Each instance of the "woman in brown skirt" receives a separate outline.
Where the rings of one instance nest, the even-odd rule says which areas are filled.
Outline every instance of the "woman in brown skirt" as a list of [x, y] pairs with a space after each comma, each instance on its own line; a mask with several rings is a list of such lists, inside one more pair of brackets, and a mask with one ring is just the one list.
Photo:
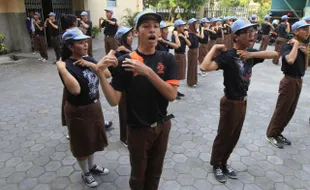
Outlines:
[[193, 87], [197, 86], [198, 80], [197, 73], [198, 57], [199, 37], [198, 38], [199, 35], [197, 31], [198, 29], [198, 22], [195, 18], [191, 18], [188, 22], [189, 28], [189, 40], [191, 44], [189, 47], [188, 56], [188, 60], [187, 79], [187, 84], [189, 87]]
[[[186, 23], [182, 20], [176, 20], [174, 23], [175, 30], [177, 31], [179, 40], [180, 42], [180, 47], [177, 49], [175, 49], [175, 54], [177, 69], [177, 79], [179, 80], [183, 80], [185, 79], [186, 67], [186, 57], [185, 53], [186, 49], [186, 45], [190, 46], [191, 44], [187, 37], [185, 35], [184, 31]], [[176, 43], [177, 41], [176, 36], [174, 35], [172, 35], [172, 39], [171, 37], [172, 42]], [[178, 91], [177, 98], [178, 99], [179, 99], [185, 95], [179, 92]]]
[[233, 47], [233, 42], [232, 33], [230, 25], [230, 19], [229, 17], [225, 17], [223, 20], [223, 24], [224, 36], [224, 43], [227, 48], [228, 49], [234, 48]]
[[[70, 147], [73, 155], [77, 160], [82, 172], [81, 176], [85, 184], [89, 187], [96, 187], [98, 184], [91, 174], [102, 175], [108, 174], [109, 170], [94, 164], [94, 152], [101, 151], [108, 145], [104, 124], [104, 120], [100, 101], [99, 100], [99, 80], [95, 71], [96, 69], [96, 61], [91, 57], [85, 56], [87, 55], [88, 47], [87, 40], [89, 37], [85, 35], [76, 27], [65, 32], [62, 37], [64, 42], [63, 49], [63, 58], [65, 62], [60, 59], [57, 63], [57, 67], [62, 81], [68, 93], [67, 96], [67, 100], [64, 107], [64, 113], [70, 136]], [[64, 51], [68, 53], [68, 55], [64, 55]]]
[[210, 20], [211, 24], [211, 25], [209, 29], [209, 38], [210, 38], [207, 45], [208, 47], [208, 53], [210, 50], [216, 43], [217, 37], [218, 39], [217, 30], [216, 23], [218, 20], [217, 18], [213, 18]]
[[217, 34], [218, 36], [216, 40], [216, 44], [223, 44], [224, 42], [224, 34], [221, 20], [219, 18], [216, 23], [217, 30]]
[[[201, 64], [204, 58], [208, 52], [208, 45], [207, 45], [209, 37], [209, 25], [210, 21], [208, 19], [204, 18], [203, 17], [200, 21], [201, 28], [200, 31], [200, 37], [199, 41], [200, 43], [199, 50], [199, 54], [198, 61], [199, 65]], [[206, 76], [207, 73], [206, 72], [202, 72], [198, 66], [198, 74], [202, 75], [203, 77]]]

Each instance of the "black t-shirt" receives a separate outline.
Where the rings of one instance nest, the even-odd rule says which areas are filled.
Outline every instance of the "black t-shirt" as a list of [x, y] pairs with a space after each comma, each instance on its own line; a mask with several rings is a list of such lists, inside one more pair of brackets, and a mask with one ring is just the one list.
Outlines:
[[[34, 24], [35, 30], [35, 34], [40, 36], [44, 36], [44, 29], [41, 31], [36, 25], [36, 24]], [[38, 24], [40, 27], [44, 28], [44, 22], [42, 21], [41, 20]]]
[[[250, 84], [250, 79], [252, 75], [252, 67], [258, 63], [260, 63], [264, 61], [264, 59], [259, 59], [255, 58], [244, 60], [240, 59], [236, 52], [236, 49], [231, 49], [227, 51], [222, 53], [218, 56], [216, 57], [214, 61], [218, 64], [219, 69], [223, 69], [224, 83], [225, 88], [224, 91], [226, 97], [233, 98], [248, 96], [247, 95], [248, 88]], [[258, 51], [255, 49], [250, 48], [246, 51], [253, 52]]]
[[251, 21], [252, 24], [257, 24], [252, 27], [257, 31], [258, 29], [258, 22], [256, 21]]
[[[175, 49], [175, 53], [180, 54], [184, 54], [186, 50], [186, 44], [187, 46], [185, 39], [181, 37], [179, 37], [179, 38], [181, 45], [178, 49]], [[175, 38], [174, 34], [173, 36], [172, 34], [171, 41], [175, 43], [176, 43]], [[182, 34], [185, 36], [185, 35], [183, 32]]]
[[[74, 60], [70, 58], [69, 58], [65, 61], [66, 63], [66, 68], [71, 75], [77, 80], [80, 86], [81, 90], [80, 94], [76, 96], [71, 94], [69, 91], [67, 100], [70, 104], [77, 105], [87, 105], [93, 103], [98, 99], [99, 99], [99, 80], [96, 74], [96, 72], [89, 68], [76, 65], [72, 64], [77, 60]], [[83, 57], [85, 60], [96, 64], [98, 62], [91, 57]], [[64, 82], [61, 75], [60, 76], [63, 83], [65, 83]]]
[[92, 30], [91, 32], [92, 28], [92, 22], [89, 20], [88, 20], [84, 22], [86, 24], [90, 27], [86, 28], [81, 24], [81, 23], [80, 21], [78, 27], [82, 28], [81, 29], [86, 31], [85, 35], [92, 37]]
[[[47, 26], [49, 35], [54, 37], [59, 36], [59, 29], [54, 28], [49, 22], [48, 20], [47, 22]], [[59, 22], [56, 21], [52, 22], [53, 24], [59, 27], [58, 23]]]
[[[162, 42], [158, 42], [157, 47], [156, 45], [156, 50], [169, 52], [169, 49], [174, 49], [167, 44]], [[163, 40], [171, 42], [167, 39], [163, 39]]]
[[281, 24], [277, 27], [278, 37], [285, 38], [287, 38], [287, 30], [286, 32], [287, 25], [285, 24]]
[[207, 30], [202, 31], [204, 32], [204, 38], [203, 39], [199, 38], [199, 42], [203, 44], [207, 44], [208, 43], [209, 33]]
[[143, 125], [150, 125], [154, 123], [163, 119], [167, 114], [168, 101], [155, 87], [145, 76], [142, 76], [132, 72], [127, 71], [122, 67], [122, 63], [125, 58], [129, 58], [140, 61], [145, 64], [149, 67], [162, 79], [168, 83], [172, 85], [178, 85], [178, 80], [176, 80], [177, 74], [175, 57], [171, 54], [167, 52], [161, 51], [155, 51], [155, 53], [151, 55], [144, 55], [137, 51], [132, 52], [129, 54], [119, 57], [118, 60], [119, 64], [115, 73], [112, 80], [111, 84], [115, 90], [120, 91], [120, 92], [125, 91], [127, 98], [127, 102], [128, 124]]
[[284, 74], [294, 76], [300, 76], [298, 77], [304, 76], [305, 72], [305, 55], [302, 51], [298, 49], [298, 53], [295, 61], [292, 65], [288, 64], [285, 57], [286, 57], [286, 55], [290, 54], [291, 50], [292, 50], [293, 46], [289, 44], [284, 44], [282, 48], [282, 66], [281, 70], [282, 70]]
[[223, 28], [224, 34], [228, 34], [232, 33], [231, 28], [231, 27], [227, 25]]
[[222, 38], [222, 29], [220, 27], [217, 31], [216, 36], [217, 34], [217, 38]]
[[[113, 25], [106, 21], [103, 21], [101, 25], [102, 28], [105, 28], [104, 33], [106, 35], [115, 35], [118, 29], [118, 27], [117, 23], [114, 25]], [[117, 19], [113, 18], [109, 19], [114, 22], [117, 22]]]
[[262, 25], [262, 29], [263, 35], [269, 35], [271, 28], [272, 27], [268, 24], [264, 23]]
[[216, 33], [214, 33], [210, 32], [210, 40], [216, 40], [218, 37], [217, 31]]
[[[115, 57], [117, 57], [117, 58], [127, 54], [130, 54], [126, 51], [116, 51], [115, 53]], [[118, 68], [116, 68], [112, 66], [111, 66], [108, 68], [112, 76], [113, 77], [117, 69]]]
[[189, 41], [191, 42], [191, 46], [189, 46], [190, 49], [194, 49], [199, 47], [199, 39], [196, 34], [192, 33], [189, 33]]

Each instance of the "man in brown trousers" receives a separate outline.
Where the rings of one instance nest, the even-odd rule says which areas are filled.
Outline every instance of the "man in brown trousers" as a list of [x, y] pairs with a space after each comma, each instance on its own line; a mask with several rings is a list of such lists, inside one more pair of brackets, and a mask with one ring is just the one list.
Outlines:
[[266, 50], [268, 46], [269, 40], [270, 31], [273, 30], [275, 30], [274, 26], [270, 23], [270, 20], [271, 16], [269, 15], [265, 15], [264, 19], [265, 21], [262, 25], [262, 34], [263, 32], [262, 40], [260, 48], [260, 51]]
[[112, 17], [113, 13], [113, 10], [111, 9], [105, 9], [106, 15], [106, 19], [102, 18], [99, 19], [99, 26], [101, 26], [101, 28], [105, 28], [104, 30], [104, 34], [105, 38], [104, 39], [106, 54], [112, 50], [116, 50], [118, 47], [118, 41], [114, 38], [116, 33], [118, 29], [117, 19], [116, 19]]
[[283, 45], [287, 42], [287, 35], [290, 31], [290, 25], [288, 21], [289, 17], [286, 15], [285, 15], [281, 17], [281, 25], [280, 23], [276, 30], [278, 34], [278, 36], [275, 43], [275, 51], [279, 52], [278, 53], [278, 57], [274, 58], [273, 61], [274, 64], [278, 64], [280, 57], [282, 54], [282, 49]]
[[283, 78], [280, 83], [279, 90], [279, 94], [275, 110], [267, 130], [267, 140], [273, 145], [278, 148], [282, 149], [286, 145], [291, 145], [291, 141], [282, 135], [282, 133], [294, 114], [302, 88], [302, 79], [305, 73], [306, 67], [306, 58], [308, 53], [305, 47], [300, 44], [309, 37], [309, 25], [305, 20], [301, 20], [292, 25], [292, 30], [294, 34], [294, 38], [287, 44], [283, 45], [282, 60], [282, 70], [285, 76]]
[[157, 190], [159, 183], [167, 148], [171, 124], [170, 120], [173, 116], [167, 114], [167, 107], [170, 101], [176, 100], [178, 83], [177, 76], [176, 61], [174, 56], [167, 52], [155, 50], [160, 34], [160, 22], [162, 19], [160, 15], [151, 10], [145, 10], [136, 17], [136, 28], [139, 41], [137, 50], [122, 56], [117, 59], [110, 54], [97, 64], [97, 72], [102, 72], [109, 66], [119, 64], [115, 70], [111, 85], [105, 77], [100, 77], [100, 82], [106, 97], [111, 106], [119, 103], [123, 91], [126, 91], [127, 102], [128, 126], [128, 146], [131, 166], [130, 187], [133, 190]]
[[[247, 99], [247, 93], [252, 73], [253, 66], [264, 61], [264, 59], [270, 59], [276, 57], [277, 53], [274, 51], [257, 51], [256, 49], [250, 48], [254, 42], [255, 29], [250, 21], [244, 18], [239, 18], [232, 26], [232, 31], [234, 42], [234, 48], [226, 51], [225, 45], [218, 44], [212, 47], [211, 49], [200, 66], [201, 70], [210, 71], [221, 69], [223, 70], [224, 82], [225, 89], [224, 90], [225, 96], [223, 96], [220, 102], [220, 119], [218, 129], [218, 133], [214, 141], [210, 164], [213, 165], [213, 171], [216, 179], [220, 182], [225, 183], [228, 177], [233, 179], [237, 179], [237, 174], [231, 167], [227, 165], [227, 161], [238, 141], [242, 128], [246, 113]], [[212, 59], [219, 51], [223, 52], [212, 61]]]

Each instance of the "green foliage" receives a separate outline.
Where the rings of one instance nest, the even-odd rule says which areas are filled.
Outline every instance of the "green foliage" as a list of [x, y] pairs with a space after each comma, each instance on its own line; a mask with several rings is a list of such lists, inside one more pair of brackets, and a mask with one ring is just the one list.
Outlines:
[[5, 37], [6, 36], [2, 33], [0, 33], [0, 55], [7, 54], [7, 49], [4, 43]]
[[260, 9], [259, 9], [257, 14], [259, 18], [259, 21], [262, 22], [264, 21], [264, 17], [265, 15], [270, 13], [271, 6], [271, 2], [266, 2], [262, 4], [261, 5]]
[[96, 25], [92, 27], [92, 37], [94, 38], [98, 36], [100, 34], [101, 30], [98, 26], [96, 26]]
[[143, 0], [143, 6], [147, 8], [150, 6], [155, 6], [153, 7], [157, 6], [157, 4], [161, 1], [159, 0]]
[[220, 0], [220, 7], [226, 8], [231, 7], [247, 7], [249, 5], [250, 1], [251, 0]]
[[134, 12], [134, 13], [130, 10], [132, 9], [127, 8], [126, 10], [125, 8], [126, 15], [122, 17], [123, 21], [123, 24], [126, 26], [130, 27], [134, 27], [135, 26], [136, 16], [140, 13], [138, 12]]

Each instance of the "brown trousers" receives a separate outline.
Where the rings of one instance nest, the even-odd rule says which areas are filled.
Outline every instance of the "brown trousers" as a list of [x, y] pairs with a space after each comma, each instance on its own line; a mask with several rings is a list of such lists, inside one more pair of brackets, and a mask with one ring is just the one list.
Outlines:
[[130, 155], [131, 171], [130, 182], [129, 182], [131, 190], [157, 190], [162, 172], [163, 165], [168, 143], [168, 141], [171, 125], [171, 121], [168, 121], [154, 128], [149, 127], [133, 126], [129, 124], [128, 131], [128, 147]]
[[113, 37], [109, 37], [105, 36], [104, 40], [105, 46], [105, 50], [107, 55], [111, 49], [114, 50], [116, 50], [118, 47], [118, 41]]
[[302, 87], [302, 80], [288, 77], [285, 76], [281, 81], [280, 83], [279, 90], [279, 94], [275, 110], [269, 125], [266, 133], [268, 137], [272, 137], [281, 135], [285, 127], [286, 127], [293, 116], [296, 108], [301, 91]]
[[127, 141], [127, 111], [126, 94], [125, 92], [122, 92], [122, 94], [118, 107], [119, 116], [120, 128], [120, 140], [126, 144], [128, 144]]
[[92, 43], [92, 38], [90, 38], [86, 41], [88, 42], [88, 56], [93, 57], [93, 53], [92, 50], [93, 52]]
[[197, 73], [198, 53], [198, 48], [194, 48], [196, 49], [189, 49], [188, 54], [188, 61], [187, 78], [187, 82], [188, 86], [192, 86], [197, 84], [198, 80]]
[[220, 119], [218, 128], [218, 132], [213, 144], [211, 159], [210, 164], [214, 166], [222, 166], [227, 164], [227, 161], [231, 154], [239, 139], [246, 113], [247, 101], [241, 100], [229, 100], [225, 95], [220, 102]]
[[260, 49], [260, 51], [263, 51], [267, 49], [269, 41], [269, 35], [263, 35], [262, 38]]
[[276, 39], [275, 46], [275, 50], [278, 54], [278, 56], [277, 57], [273, 59], [273, 63], [276, 64], [280, 63], [279, 62], [279, 60], [282, 55], [282, 49], [283, 45], [288, 41], [284, 38], [279, 37]]
[[60, 36], [51, 36], [51, 44], [55, 52], [57, 62], [59, 60], [61, 56], [61, 52], [60, 47], [61, 40]]
[[177, 69], [177, 80], [183, 80], [185, 79], [186, 67], [186, 58], [185, 54], [176, 54], [178, 53], [175, 54]]
[[35, 41], [37, 49], [38, 47], [38, 51], [39, 51], [42, 58], [48, 59], [47, 50], [46, 43], [45, 45], [45, 40], [44, 36], [35, 36]]
[[67, 125], [66, 122], [64, 107], [67, 100], [68, 94], [68, 90], [67, 92], [66, 88], [63, 88], [62, 104], [61, 107], [61, 114], [62, 126], [66, 126]]

